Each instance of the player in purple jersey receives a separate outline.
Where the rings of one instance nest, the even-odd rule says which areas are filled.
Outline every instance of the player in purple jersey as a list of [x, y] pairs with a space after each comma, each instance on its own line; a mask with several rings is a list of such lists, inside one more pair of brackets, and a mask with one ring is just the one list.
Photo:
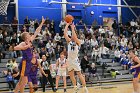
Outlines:
[[23, 54], [22, 60], [19, 66], [20, 72], [20, 79], [16, 86], [14, 93], [18, 93], [19, 89], [20, 91], [20, 93], [24, 93], [24, 91], [25, 85], [26, 85], [28, 81], [28, 77], [30, 69], [32, 64], [31, 64], [33, 48], [32, 50], [32, 43], [31, 43], [40, 32], [45, 21], [44, 17], [42, 17], [42, 21], [38, 28], [36, 30], [34, 34], [34, 35], [31, 36], [28, 32], [23, 32], [21, 36], [22, 40], [23, 38], [23, 43], [22, 41], [19, 45], [15, 46], [13, 50], [21, 50]]
[[32, 66], [31, 67], [30, 72], [28, 76], [28, 82], [30, 90], [30, 93], [34, 93], [32, 92], [37, 91], [37, 80], [38, 82], [37, 78], [38, 66], [40, 70], [43, 75], [47, 77], [47, 73], [46, 75], [42, 68], [39, 61], [38, 62], [34, 51], [33, 52], [33, 57], [31, 61]]
[[129, 55], [133, 62], [133, 66], [131, 66], [131, 69], [135, 69], [133, 80], [133, 84], [134, 92], [132, 93], [140, 93], [139, 88], [139, 80], [138, 76], [140, 72], [140, 62], [139, 58], [135, 55], [135, 51], [133, 50], [129, 50]]

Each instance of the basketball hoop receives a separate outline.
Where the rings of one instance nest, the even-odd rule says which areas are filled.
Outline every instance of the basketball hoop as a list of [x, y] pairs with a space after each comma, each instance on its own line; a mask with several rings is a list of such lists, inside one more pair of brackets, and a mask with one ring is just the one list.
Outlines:
[[0, 0], [0, 15], [7, 15], [7, 10], [10, 0]]

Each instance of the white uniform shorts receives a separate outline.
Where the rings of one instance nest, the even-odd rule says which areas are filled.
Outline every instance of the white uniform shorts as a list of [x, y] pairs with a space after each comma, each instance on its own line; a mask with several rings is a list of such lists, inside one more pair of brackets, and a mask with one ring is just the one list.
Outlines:
[[81, 67], [79, 62], [78, 64], [78, 61], [74, 61], [70, 60], [72, 61], [68, 60], [68, 68], [67, 66], [68, 70], [69, 71], [73, 71], [71, 70], [77, 71], [81, 71]]
[[66, 76], [66, 70], [62, 70], [58, 69], [57, 74], [59, 76]]

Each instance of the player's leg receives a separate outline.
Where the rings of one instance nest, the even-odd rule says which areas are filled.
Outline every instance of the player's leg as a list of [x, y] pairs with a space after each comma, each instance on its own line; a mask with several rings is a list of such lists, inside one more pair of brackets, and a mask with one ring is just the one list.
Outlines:
[[63, 76], [64, 88], [64, 93], [66, 92], [67, 83], [66, 82], [66, 76]]
[[76, 81], [74, 73], [74, 70], [70, 70], [72, 71], [69, 71], [70, 78], [74, 87], [76, 87]]
[[58, 85], [60, 77], [58, 74], [56, 77], [56, 91], [58, 89]]
[[78, 71], [76, 72], [84, 88], [86, 85], [85, 78], [84, 77], [80, 71]]
[[75, 65], [74, 69], [76, 72], [83, 86], [84, 93], [88, 93], [88, 88], [87, 90], [85, 79], [81, 72], [81, 68], [80, 68], [79, 64], [75, 64], [74, 67]]
[[34, 91], [32, 82], [28, 82], [29, 87], [30, 91], [30, 93], [33, 93]]
[[62, 76], [63, 76], [64, 88], [64, 93], [66, 92], [67, 83], [66, 78], [66, 71], [63, 71]]
[[137, 92], [135, 93], [139, 93], [139, 82], [138, 84], [139, 80], [138, 75], [140, 73], [135, 72], [133, 80], [133, 83], [134, 93]]
[[27, 76], [23, 76], [21, 77], [20, 78], [20, 79], [16, 86], [14, 93], [18, 93], [19, 89], [20, 91], [20, 93], [24, 93], [24, 89], [26, 84], [27, 84], [28, 80]]
[[34, 84], [34, 91], [35, 93], [38, 89], [38, 85], [36, 84]]

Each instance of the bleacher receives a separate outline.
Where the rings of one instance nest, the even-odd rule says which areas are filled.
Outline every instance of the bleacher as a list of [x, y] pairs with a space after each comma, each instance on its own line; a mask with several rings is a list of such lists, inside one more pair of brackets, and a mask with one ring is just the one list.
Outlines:
[[[100, 78], [100, 80], [94, 79], [92, 79], [90, 77], [89, 81], [87, 80], [86, 79], [87, 83], [87, 84], [91, 84], [91, 80], [92, 80], [92, 83], [99, 83], [100, 81], [100, 84], [109, 82], [124, 81], [126, 80], [127, 81], [132, 79], [132, 75], [129, 72], [129, 70], [123, 70], [122, 65], [121, 67], [120, 63], [112, 62], [112, 60], [113, 56], [111, 55], [109, 59], [98, 59], [97, 62], [96, 66], [97, 68], [97, 73], [99, 74]], [[1, 72], [0, 75], [0, 90], [6, 90], [8, 89], [8, 85], [5, 78]], [[0, 67], [0, 71], [6, 70], [6, 64], [9, 59], [10, 58], [5, 58], [7, 59], [1, 59]], [[112, 78], [110, 72], [107, 72], [112, 69], [116, 69], [115, 70], [119, 71], [119, 75], [116, 75], [116, 78]], [[91, 56], [88, 52], [89, 61], [90, 63], [94, 62], [92, 58], [89, 57]], [[16, 58], [17, 63], [19, 63], [21, 60], [21, 58]], [[102, 66], [104, 62], [105, 64], [106, 62], [106, 66], [104, 70]], [[85, 54], [80, 54], [80, 58], [79, 56], [80, 60], [84, 55]], [[69, 84], [67, 85], [72, 85], [69, 83], [71, 83], [69, 79], [68, 82]], [[56, 63], [54, 62], [56, 61], [51, 61], [52, 64]], [[62, 79], [60, 82], [61, 83], [63, 83]], [[86, 73], [88, 73], [88, 70], [86, 70]]]

